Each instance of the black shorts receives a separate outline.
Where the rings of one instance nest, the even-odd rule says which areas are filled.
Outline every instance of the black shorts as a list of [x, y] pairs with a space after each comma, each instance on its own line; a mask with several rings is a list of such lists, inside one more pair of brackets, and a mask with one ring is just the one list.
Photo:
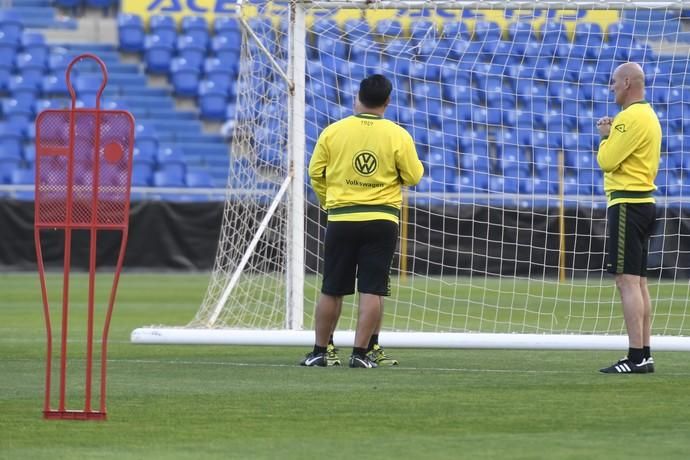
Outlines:
[[654, 228], [656, 213], [655, 203], [621, 203], [610, 207], [607, 211], [608, 241], [608, 248], [607, 271], [613, 274], [627, 274], [641, 276], [646, 276], [649, 241]]
[[322, 293], [334, 296], [343, 296], [355, 293], [355, 278], [357, 281], [358, 292], [386, 296], [390, 296], [390, 268], [397, 244], [398, 226], [395, 222], [384, 220], [373, 220], [360, 222], [342, 221], [328, 221], [325, 239]]

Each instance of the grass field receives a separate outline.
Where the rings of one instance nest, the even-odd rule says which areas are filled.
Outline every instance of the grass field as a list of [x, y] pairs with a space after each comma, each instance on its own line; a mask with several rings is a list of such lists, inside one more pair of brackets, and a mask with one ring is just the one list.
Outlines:
[[[615, 352], [554, 352], [435, 350], [393, 350], [401, 362], [401, 367], [370, 370], [341, 368], [309, 369], [295, 365], [306, 349], [257, 347], [136, 346], [129, 343], [129, 334], [135, 327], [152, 324], [184, 324], [191, 319], [205, 290], [208, 275], [124, 274], [111, 331], [108, 389], [108, 422], [42, 421], [44, 359], [44, 333], [37, 274], [0, 274], [0, 459], [127, 458], [259, 458], [308, 459], [312, 458], [481, 459], [687, 458], [690, 445], [690, 361], [688, 353], [656, 353], [657, 372], [651, 375], [611, 376], [598, 374], [597, 369], [622, 355]], [[83, 311], [74, 311], [73, 338], [83, 336]], [[84, 276], [75, 280], [75, 292], [84, 287]], [[78, 389], [70, 392], [70, 401], [76, 405]], [[72, 379], [75, 387], [81, 385], [81, 373]], [[71, 359], [70, 366], [78, 368], [78, 359]]]

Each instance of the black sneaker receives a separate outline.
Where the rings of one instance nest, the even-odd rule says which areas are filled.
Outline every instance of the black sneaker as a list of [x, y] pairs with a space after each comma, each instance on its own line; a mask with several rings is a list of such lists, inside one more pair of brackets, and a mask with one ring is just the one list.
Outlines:
[[321, 367], [327, 367], [327, 353], [319, 353], [309, 352], [305, 357], [300, 363], [301, 366], [314, 367], [316, 366]]
[[368, 356], [364, 355], [351, 355], [349, 361], [349, 368], [374, 368], [378, 367], [377, 363], [371, 360]]
[[653, 373], [655, 372], [654, 361], [653, 357], [648, 357], [650, 358], [647, 358], [642, 362], [646, 364], [647, 372], [648, 373]]
[[633, 363], [628, 357], [626, 357], [619, 360], [614, 364], [608, 367], [600, 369], [600, 372], [605, 373], [617, 374], [620, 373], [624, 374], [631, 373], [648, 373], [647, 362], [644, 360], [638, 364]]

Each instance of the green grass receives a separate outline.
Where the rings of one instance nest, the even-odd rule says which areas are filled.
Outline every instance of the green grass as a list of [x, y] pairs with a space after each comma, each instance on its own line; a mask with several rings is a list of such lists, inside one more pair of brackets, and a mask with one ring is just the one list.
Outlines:
[[[37, 274], [0, 275], [0, 459], [145, 458], [264, 458], [307, 459], [312, 458], [479, 459], [686, 458], [690, 425], [690, 361], [686, 353], [655, 353], [658, 372], [652, 375], [602, 376], [595, 370], [622, 355], [615, 352], [550, 352], [454, 350], [391, 350], [401, 362], [400, 368], [365, 370], [343, 368], [307, 369], [294, 365], [306, 350], [293, 348], [206, 346], [136, 346], [129, 343], [130, 330], [146, 324], [183, 324], [191, 319], [206, 288], [207, 275], [124, 274], [112, 326], [109, 356], [108, 422], [43, 421], [42, 415], [45, 342]], [[73, 313], [70, 369], [79, 369], [79, 356], [83, 349], [84, 313], [77, 305]], [[82, 374], [70, 373], [70, 402], [76, 406]], [[85, 283], [83, 275], [74, 281], [73, 295], [78, 306]], [[51, 291], [58, 285], [56, 276], [51, 277]]]

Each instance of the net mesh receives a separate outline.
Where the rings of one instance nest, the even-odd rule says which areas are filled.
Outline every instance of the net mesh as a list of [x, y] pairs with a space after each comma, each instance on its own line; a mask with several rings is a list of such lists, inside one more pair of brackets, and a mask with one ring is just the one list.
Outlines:
[[[393, 269], [393, 296], [385, 300], [384, 330], [455, 332], [623, 333], [624, 325], [612, 278], [605, 274], [606, 209], [602, 175], [596, 163], [596, 119], [618, 113], [607, 84], [615, 66], [628, 60], [638, 62], [646, 71], [647, 97], [661, 119], [664, 136], [657, 194], [658, 220], [649, 250], [649, 282], [654, 309], [653, 334], [688, 334], [687, 307], [690, 294], [690, 226], [687, 215], [690, 192], [689, 120], [690, 94], [686, 88], [688, 48], [684, 11], [672, 8], [585, 9], [493, 10], [428, 8], [325, 8], [322, 2], [307, 9], [307, 37], [294, 40], [307, 51], [304, 127], [307, 162], [322, 128], [351, 114], [360, 79], [371, 73], [382, 73], [392, 79], [394, 90], [386, 115], [411, 132], [426, 170], [420, 185], [406, 192], [406, 219]], [[228, 296], [228, 285], [277, 190], [288, 175], [288, 85], [252, 36], [256, 35], [284, 72], [288, 72], [289, 6], [286, 2], [251, 2], [242, 12], [253, 34], [244, 31], [235, 128], [224, 221], [217, 258], [208, 293], [192, 325], [278, 329], [285, 327], [287, 230], [289, 225], [286, 199], [282, 200]], [[319, 293], [325, 220], [310, 187], [305, 183], [305, 328], [312, 328], [313, 306]], [[338, 328], [354, 330], [356, 319], [355, 296], [346, 299]]]

